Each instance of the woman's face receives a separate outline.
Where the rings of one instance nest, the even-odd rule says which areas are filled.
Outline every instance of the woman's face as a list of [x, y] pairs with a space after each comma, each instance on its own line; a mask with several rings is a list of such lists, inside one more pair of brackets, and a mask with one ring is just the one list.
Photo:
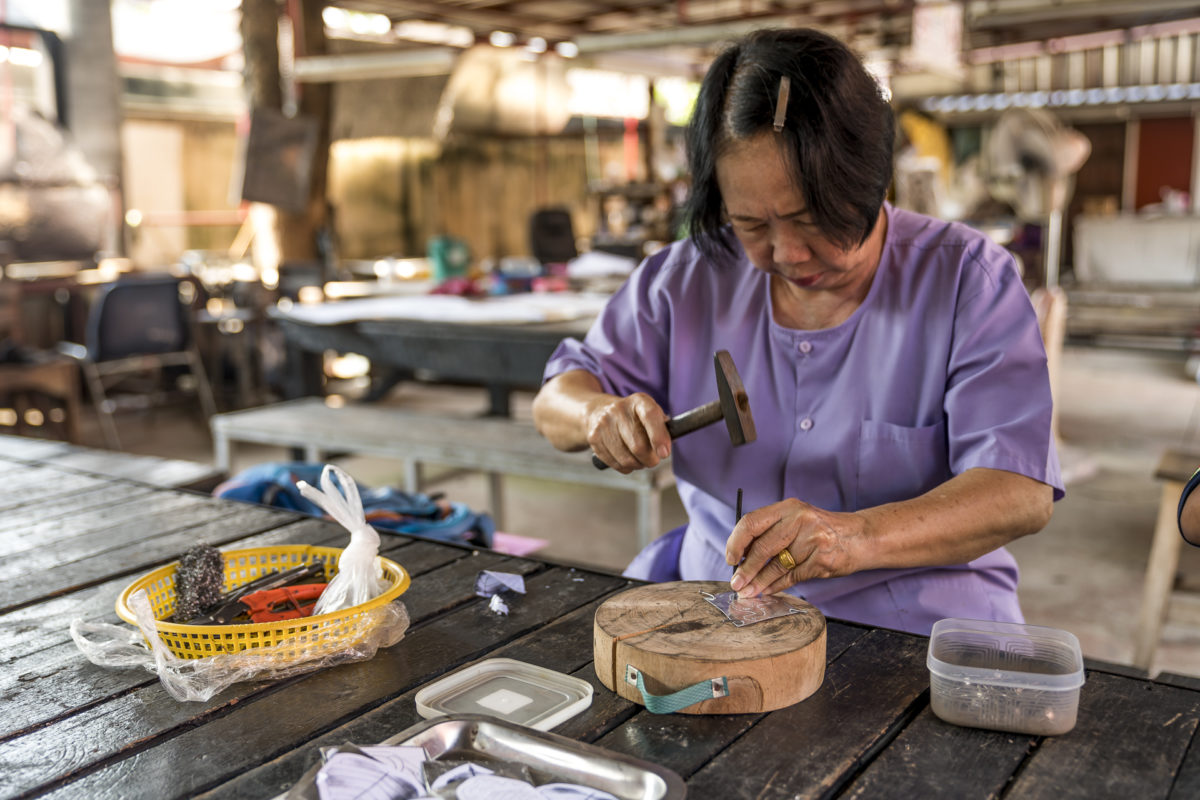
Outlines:
[[744, 141], [735, 143], [717, 160], [716, 175], [727, 216], [750, 261], [757, 269], [780, 278], [798, 295], [821, 292], [864, 294], [874, 274], [881, 252], [882, 226], [878, 223], [865, 244], [847, 250], [824, 237], [814, 224], [799, 188], [793, 183], [774, 132], [766, 132]]

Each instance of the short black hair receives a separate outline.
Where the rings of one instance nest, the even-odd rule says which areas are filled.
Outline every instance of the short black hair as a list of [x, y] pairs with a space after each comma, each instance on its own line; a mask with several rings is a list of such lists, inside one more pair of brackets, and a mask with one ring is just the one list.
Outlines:
[[[710, 257], [733, 252], [730, 239], [724, 234], [725, 212], [716, 176], [716, 161], [730, 146], [765, 132], [780, 136], [785, 157], [815, 225], [828, 239], [846, 248], [865, 242], [874, 228], [892, 178], [895, 127], [894, 114], [881, 89], [854, 52], [837, 39], [814, 29], [763, 29], [747, 35], [717, 56], [703, 80], [687, 132], [687, 151], [692, 184], [686, 211], [697, 246]], [[790, 90], [782, 131], [773, 131], [781, 77], [790, 78]]]

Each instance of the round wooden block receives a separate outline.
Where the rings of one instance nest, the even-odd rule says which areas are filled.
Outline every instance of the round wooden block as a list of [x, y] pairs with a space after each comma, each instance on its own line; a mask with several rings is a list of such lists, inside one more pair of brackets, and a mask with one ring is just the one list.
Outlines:
[[801, 611], [739, 627], [700, 594], [729, 592], [729, 583], [713, 581], [681, 581], [640, 586], [621, 593], [605, 601], [596, 612], [594, 624], [594, 665], [598, 678], [608, 688], [626, 699], [642, 703], [638, 688], [626, 680], [627, 665], [640, 670], [647, 693], [664, 696], [705, 680], [726, 677], [730, 691], [728, 696], [708, 699], [683, 709], [679, 713], [710, 714], [765, 712], [797, 703], [815, 692], [823, 680], [826, 657], [826, 622], [822, 613], [808, 602], [789, 595], [777, 596]]

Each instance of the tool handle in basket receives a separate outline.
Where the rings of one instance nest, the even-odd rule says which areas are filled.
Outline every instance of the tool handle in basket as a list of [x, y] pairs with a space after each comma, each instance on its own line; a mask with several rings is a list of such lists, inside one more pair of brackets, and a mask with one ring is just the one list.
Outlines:
[[326, 588], [326, 584], [309, 584], [297, 586], [289, 586], [255, 592], [245, 596], [240, 601], [246, 608], [251, 620], [256, 623], [298, 618], [311, 615], [313, 606], [320, 595]]
[[295, 567], [288, 570], [273, 572], [256, 579], [234, 589], [221, 599], [221, 603], [239, 600], [254, 592], [284, 587], [312, 577], [324, 577], [324, 565], [318, 562], [314, 562]]

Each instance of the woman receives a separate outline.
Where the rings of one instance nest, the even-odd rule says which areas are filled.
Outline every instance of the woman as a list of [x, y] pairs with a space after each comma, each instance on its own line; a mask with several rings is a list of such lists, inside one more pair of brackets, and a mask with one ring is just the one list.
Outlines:
[[[877, 85], [851, 51], [834, 39], [810, 29], [755, 32], [717, 58], [702, 85], [687, 140], [693, 187], [688, 206], [692, 236], [647, 259], [613, 297], [583, 342], [566, 340], [550, 359], [533, 411], [540, 432], [560, 450], [590, 449], [622, 473], [651, 466], [670, 455], [689, 523], [639, 554], [626, 574], [649, 579], [728, 579], [741, 596], [787, 591], [805, 597], [830, 616], [926, 634], [946, 615], [1023, 622], [1016, 594], [1017, 567], [1003, 544], [1043, 528], [1062, 489], [1051, 429], [1051, 401], [1045, 355], [1033, 310], [1010, 255], [973, 230], [893, 208], [883, 201], [892, 174], [893, 116]], [[667, 417], [716, 398], [711, 354], [728, 349], [745, 384], [759, 439], [733, 449], [722, 426], [712, 426], [672, 442], [664, 428]], [[744, 487], [746, 515], [734, 520], [737, 489]]]

